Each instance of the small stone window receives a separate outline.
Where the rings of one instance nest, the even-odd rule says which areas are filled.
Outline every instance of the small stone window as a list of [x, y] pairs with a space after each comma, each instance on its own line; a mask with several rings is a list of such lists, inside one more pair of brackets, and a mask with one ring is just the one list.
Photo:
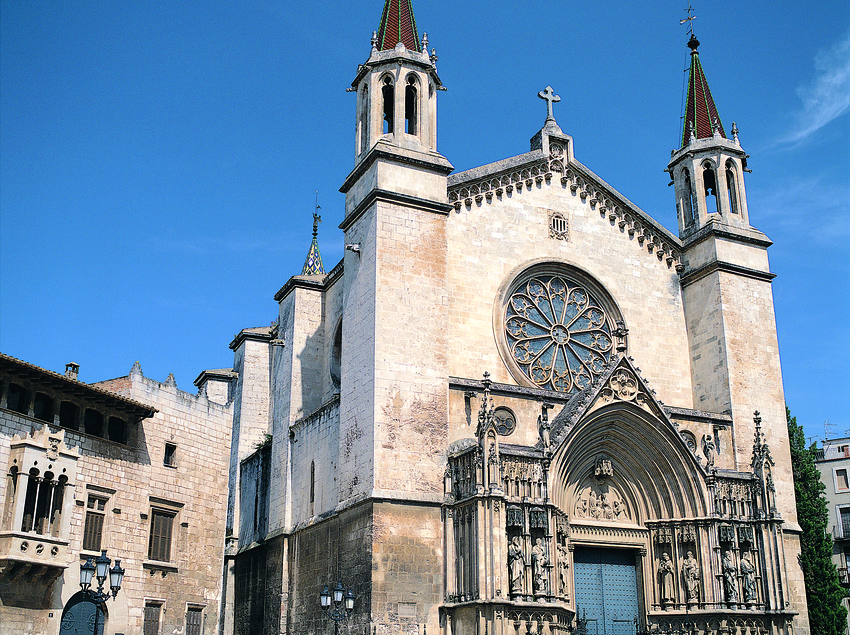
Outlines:
[[340, 321], [335, 332], [330, 361], [330, 374], [332, 382], [335, 387], [339, 388], [341, 384], [341, 366], [342, 344], [342, 321]]
[[718, 214], [720, 211], [720, 206], [719, 199], [717, 195], [717, 180], [714, 166], [707, 162], [703, 164], [703, 176], [704, 194], [706, 201], [706, 206], [707, 212], [709, 207], [709, 197], [714, 197], [714, 209]]
[[735, 214], [739, 214], [738, 204], [737, 185], [737, 181], [734, 166], [730, 159], [726, 164], [725, 175], [727, 183], [727, 192], [728, 198], [727, 200], [731, 213]]
[[176, 455], [177, 445], [172, 443], [165, 443], [165, 447], [164, 454], [163, 464], [168, 467], [176, 467]]
[[310, 503], [314, 503], [315, 499], [315, 465], [314, 461], [311, 461], [310, 472]]
[[548, 216], [549, 218], [549, 236], [556, 239], [569, 241], [569, 222], [567, 216], [560, 212], [549, 210]]

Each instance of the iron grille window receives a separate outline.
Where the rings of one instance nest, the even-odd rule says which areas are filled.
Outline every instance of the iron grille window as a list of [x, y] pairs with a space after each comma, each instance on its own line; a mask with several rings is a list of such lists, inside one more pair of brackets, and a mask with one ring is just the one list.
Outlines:
[[152, 560], [166, 562], [170, 561], [171, 546], [172, 538], [172, 528], [175, 514], [167, 511], [154, 509], [151, 513], [151, 523], [148, 558]]
[[199, 607], [190, 607], [187, 609], [186, 620], [186, 635], [202, 635], [202, 613], [203, 609]]
[[90, 551], [100, 551], [101, 547], [105, 509], [107, 499], [89, 494], [87, 505], [86, 516], [82, 549]]
[[144, 614], [143, 635], [159, 635], [160, 631], [159, 626], [160, 614], [162, 605], [158, 603], [145, 603]]

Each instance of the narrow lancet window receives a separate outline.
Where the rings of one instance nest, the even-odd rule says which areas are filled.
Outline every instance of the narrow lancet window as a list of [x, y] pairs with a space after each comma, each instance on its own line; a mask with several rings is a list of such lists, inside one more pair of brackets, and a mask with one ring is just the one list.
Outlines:
[[383, 134], [392, 134], [394, 127], [394, 88], [391, 79], [388, 77], [383, 80], [382, 92], [383, 106]]
[[737, 185], [735, 171], [731, 161], [727, 161], [725, 173], [727, 184], [728, 206], [732, 214], [739, 214], [738, 206]]
[[405, 89], [405, 130], [406, 134], [417, 135], [417, 102], [418, 92], [416, 86], [416, 78], [412, 76], [408, 78], [407, 85]]
[[717, 181], [715, 172], [713, 168], [714, 167], [707, 163], [703, 165], [703, 172], [704, 194], [706, 202], [706, 211], [708, 211], [709, 205], [709, 197], [714, 197], [714, 210], [718, 213], [720, 213], [719, 199], [717, 195]]
[[682, 203], [684, 208], [684, 225], [686, 228], [691, 226], [694, 221], [694, 205], [692, 185], [689, 171], [685, 169], [682, 174], [684, 183], [683, 199]]
[[364, 85], [362, 92], [361, 103], [361, 108], [359, 125], [360, 143], [360, 153], [364, 152], [368, 149], [369, 139], [369, 128], [368, 124], [369, 116], [369, 109], [368, 88]]

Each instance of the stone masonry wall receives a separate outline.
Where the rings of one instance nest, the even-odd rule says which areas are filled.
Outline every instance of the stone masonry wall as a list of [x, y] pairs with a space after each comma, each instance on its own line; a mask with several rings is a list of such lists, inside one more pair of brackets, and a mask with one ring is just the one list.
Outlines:
[[[517, 384], [497, 351], [494, 329], [500, 328], [503, 307], [497, 306], [503, 286], [535, 260], [549, 260], [567, 263], [587, 272], [602, 284], [621, 310], [628, 330], [629, 353], [640, 367], [661, 400], [671, 405], [692, 407], [688, 346], [679, 280], [674, 268], [621, 228], [555, 178], [511, 193], [453, 210], [448, 221], [448, 272], [450, 305], [449, 374], [479, 379], [484, 371], [489, 371], [494, 381]], [[549, 237], [549, 210], [561, 212], [569, 221], [569, 241]]]

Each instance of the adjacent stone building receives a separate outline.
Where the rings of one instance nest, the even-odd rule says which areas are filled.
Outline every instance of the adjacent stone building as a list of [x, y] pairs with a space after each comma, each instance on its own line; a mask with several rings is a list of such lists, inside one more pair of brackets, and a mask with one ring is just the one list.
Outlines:
[[[218, 628], [232, 411], [227, 399], [232, 371], [205, 376], [198, 396], [178, 390], [172, 376], [164, 384], [145, 377], [137, 363], [126, 377], [89, 385], [77, 380], [78, 366], [69, 364], [64, 376], [0, 354], [0, 459], [7, 475], [0, 496], [0, 632], [12, 634], [50, 635], [84, 633], [178, 633], [196, 635], [217, 633]], [[104, 550], [126, 570], [121, 591], [100, 610], [80, 592], [80, 563], [96, 557]]]
[[[665, 160], [678, 217], [678, 233], [671, 233], [579, 161], [580, 151], [555, 120], [553, 88], [539, 92], [548, 105], [543, 126], [516, 156], [458, 173], [437, 148], [437, 57], [417, 28], [410, 0], [387, 0], [366, 61], [352, 64], [355, 107], [354, 168], [343, 181], [345, 258], [325, 273], [315, 230], [304, 269], [277, 292], [278, 316], [272, 327], [243, 329], [232, 342], [234, 368], [201, 373], [197, 397], [145, 379], [137, 368], [128, 377], [88, 387], [57, 376], [59, 385], [108, 400], [106, 410], [126, 413], [123, 442], [66, 426], [54, 410], [43, 429], [35, 411], [9, 409], [12, 382], [4, 385], [2, 412], [13, 421], [0, 456], [8, 465], [19, 445], [47, 454], [56, 428], [65, 436], [58, 452], [68, 466], [70, 526], [63, 535], [59, 588], [45, 582], [44, 602], [12, 611], [18, 621], [55, 620], [76, 589], [77, 561], [89, 497], [108, 496], [103, 513], [119, 532], [109, 548], [145, 574], [129, 580], [108, 627], [138, 633], [149, 607], [160, 606], [158, 625], [144, 624], [145, 633], [191, 632], [188, 611], [201, 609], [204, 634], [323, 633], [332, 627], [319, 593], [338, 584], [354, 595], [354, 608], [342, 626], [350, 633], [476, 635], [651, 632], [807, 635], [808, 629], [782, 386], [767, 250], [772, 242], [751, 224], [744, 181], [748, 161], [735, 125], [725, 126], [708, 88], [694, 36], [682, 144]], [[172, 514], [171, 562], [150, 561], [154, 514]], [[6, 567], [35, 566], [7, 545]], [[9, 476], [5, 501], [18, 500], [15, 477]], [[3, 527], [17, 537], [22, 516]], [[41, 390], [8, 376], [30, 394]], [[162, 457], [177, 457], [177, 474]]]

